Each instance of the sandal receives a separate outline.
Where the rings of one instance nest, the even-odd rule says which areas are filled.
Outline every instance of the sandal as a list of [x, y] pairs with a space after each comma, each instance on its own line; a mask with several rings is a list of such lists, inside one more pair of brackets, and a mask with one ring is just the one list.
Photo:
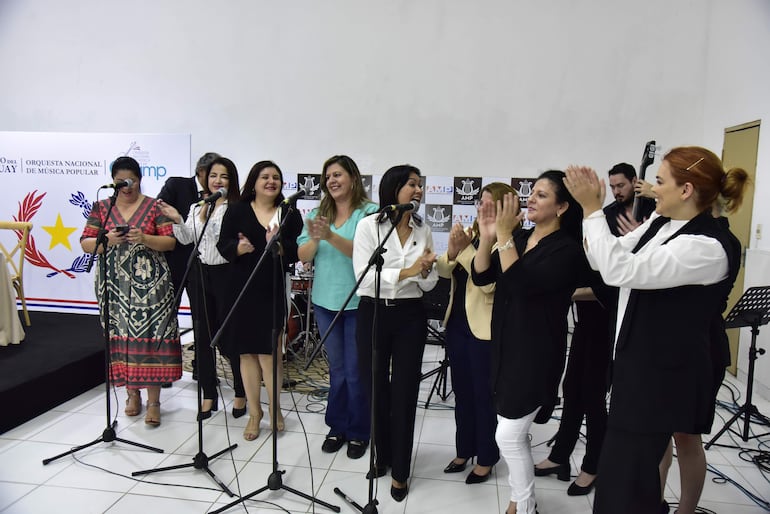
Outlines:
[[136, 389], [127, 390], [128, 396], [126, 400], [126, 406], [124, 410], [125, 415], [131, 417], [136, 416], [140, 414], [142, 409], [141, 395], [140, 390]]
[[283, 432], [285, 429], [285, 423], [282, 411], [281, 412], [280, 405], [277, 411], [277, 416], [271, 401], [269, 406], [270, 422], [270, 426], [272, 430], [273, 425], [273, 421], [275, 421], [275, 428], [277, 432]]
[[161, 403], [159, 402], [147, 402], [146, 406], [147, 408], [147, 412], [145, 418], [145, 424], [156, 427], [160, 425], [161, 423], [160, 407]]
[[259, 435], [260, 431], [260, 424], [262, 416], [261, 414], [257, 416], [250, 415], [249, 420], [245, 428], [243, 433], [244, 439], [248, 441], [252, 441], [256, 439]]
[[279, 411], [278, 415], [275, 421], [276, 425], [276, 431], [279, 432], [283, 432], [285, 429], [285, 423], [284, 418], [281, 412]]

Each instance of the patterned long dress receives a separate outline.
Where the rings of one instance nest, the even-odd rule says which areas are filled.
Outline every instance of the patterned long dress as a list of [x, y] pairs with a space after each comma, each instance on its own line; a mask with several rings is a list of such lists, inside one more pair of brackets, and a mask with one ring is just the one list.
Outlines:
[[[181, 348], [170, 271], [163, 253], [151, 249], [142, 244], [125, 244], [109, 247], [106, 258], [109, 310], [110, 379], [115, 385], [136, 388], [159, 385], [180, 379], [182, 374]], [[95, 203], [81, 238], [97, 237], [101, 225], [110, 230], [119, 224], [139, 228], [147, 235], [173, 236], [173, 226], [170, 219], [162, 215], [155, 199], [146, 196], [130, 219], [125, 220], [114, 207], [108, 221], [103, 223], [109, 207], [109, 199]], [[102, 270], [103, 258], [97, 259], [95, 289], [100, 308], [100, 318], [104, 327], [104, 276]]]

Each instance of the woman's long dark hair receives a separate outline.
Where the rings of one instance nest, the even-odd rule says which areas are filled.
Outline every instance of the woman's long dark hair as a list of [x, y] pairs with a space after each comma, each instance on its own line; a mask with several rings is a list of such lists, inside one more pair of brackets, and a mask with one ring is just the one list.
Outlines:
[[[398, 194], [401, 188], [405, 186], [413, 172], [420, 178], [421, 174], [419, 169], [411, 165], [404, 164], [391, 167], [385, 173], [381, 179], [379, 186], [379, 199], [381, 208], [389, 205], [398, 204]], [[413, 219], [419, 224], [423, 221], [421, 219], [414, 210], [412, 214]], [[387, 216], [392, 218], [396, 214], [391, 212]]]
[[567, 203], [569, 208], [559, 217], [560, 223], [560, 229], [579, 242], [582, 242], [582, 226], [583, 210], [579, 203], [574, 199], [565, 186], [564, 182], [565, 174], [562, 170], [549, 170], [542, 173], [537, 180], [544, 179], [549, 180], [554, 186], [556, 197], [558, 203]]
[[240, 196], [240, 191], [237, 167], [231, 160], [225, 157], [217, 157], [208, 164], [206, 168], [205, 179], [205, 191], [208, 195], [213, 192], [208, 189], [208, 180], [213, 166], [218, 164], [224, 166], [228, 174], [228, 185], [226, 198], [229, 203], [233, 203], [239, 200]]
[[[260, 161], [253, 165], [245, 182], [240, 197], [240, 202], [250, 202], [256, 198], [255, 185], [258, 177], [262, 170], [271, 167], [276, 169], [280, 177], [282, 187], [284, 181], [281, 169], [272, 161], [267, 160], [265, 161]], [[285, 199], [281, 191], [275, 199], [274, 205], [277, 206]]]

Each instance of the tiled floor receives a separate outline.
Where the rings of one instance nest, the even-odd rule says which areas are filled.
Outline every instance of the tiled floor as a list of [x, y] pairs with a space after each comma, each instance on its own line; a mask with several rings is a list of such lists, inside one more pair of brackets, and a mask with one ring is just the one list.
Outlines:
[[[188, 375], [162, 393], [163, 424], [158, 428], [148, 428], [141, 417], [127, 419], [122, 412], [125, 391], [118, 390], [117, 429], [119, 437], [165, 449], [165, 453], [155, 453], [120, 443], [100, 443], [43, 466], [42, 461], [100, 436], [106, 424], [103, 386], [94, 389], [0, 436], [0, 511], [4, 513], [156, 513], [202, 513], [223, 507], [231, 500], [204, 471], [189, 468], [134, 477], [131, 472], [191, 462], [198, 449], [197, 425], [195, 421], [195, 384]], [[463, 484], [465, 474], [447, 475], [441, 470], [454, 457], [452, 397], [444, 403], [434, 395], [430, 409], [423, 408], [432, 383], [425, 380], [415, 428], [415, 450], [409, 496], [402, 504], [389, 497], [390, 477], [384, 477], [375, 482], [379, 513], [501, 513], [508, 502], [507, 470], [504, 463], [499, 463], [490, 482], [470, 486]], [[278, 436], [277, 449], [284, 485], [308, 494], [313, 490], [319, 499], [340, 507], [343, 513], [358, 512], [333, 492], [337, 486], [361, 506], [368, 502], [368, 485], [364, 478], [369, 456], [352, 462], [343, 450], [332, 456], [319, 451], [326, 429], [321, 413], [324, 404], [306, 396], [283, 392], [282, 403], [285, 411], [296, 401], [297, 407], [286, 415], [286, 431]], [[237, 442], [237, 448], [210, 462], [211, 471], [234, 491], [245, 495], [266, 485], [272, 466], [272, 441], [265, 420], [260, 437], [254, 442], [244, 442], [241, 433], [248, 417], [234, 419], [221, 410], [204, 424], [203, 450], [209, 456]], [[770, 483], [754, 465], [741, 459], [737, 450], [712, 447], [707, 453], [708, 463], [754, 494], [770, 501]], [[540, 514], [581, 514], [591, 512], [593, 496], [567, 497], [567, 484], [550, 477], [535, 479]], [[700, 506], [721, 514], [749, 514], [766, 512], [733, 484], [714, 482], [715, 474], [709, 473]], [[273, 512], [314, 512], [308, 501], [287, 491], [266, 491], [226, 512]], [[544, 444], [556, 431], [557, 421], [533, 428], [532, 438], [536, 463], [548, 454]], [[679, 474], [674, 463], [665, 495], [669, 501], [677, 501]], [[436, 347], [427, 347], [425, 369], [434, 367], [438, 356]], [[582, 456], [583, 445], [579, 443], [572, 460], [573, 474]], [[770, 413], [770, 403], [757, 398], [755, 403], [764, 414]], [[233, 392], [225, 387], [228, 411]], [[757, 449], [757, 439], [741, 445]], [[331, 512], [323, 506], [316, 506], [315, 512]], [[745, 385], [736, 382], [737, 391], [745, 392]], [[714, 426], [718, 429], [724, 424], [718, 419]], [[730, 443], [728, 435], [719, 442]]]

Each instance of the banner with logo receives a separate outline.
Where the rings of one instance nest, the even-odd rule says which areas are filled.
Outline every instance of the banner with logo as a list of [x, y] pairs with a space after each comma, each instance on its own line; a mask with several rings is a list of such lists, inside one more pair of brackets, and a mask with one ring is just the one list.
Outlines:
[[[528, 198], [531, 192], [531, 187], [537, 179], [531, 178], [489, 177], [463, 177], [429, 176], [424, 178], [424, 196], [420, 212], [432, 230], [435, 248], [434, 252], [439, 256], [447, 250], [449, 232], [454, 224], [459, 223], [466, 227], [471, 227], [476, 219], [477, 208], [476, 203], [480, 198], [481, 189], [488, 184], [495, 182], [501, 182], [512, 186], [519, 196], [521, 209], [525, 209]], [[524, 227], [528, 228], [532, 225], [525, 218]]]
[[[33, 227], [28, 244], [24, 269], [24, 286], [29, 310], [46, 311], [98, 313], [95, 296], [93, 270], [86, 274], [88, 256], [81, 249], [79, 240], [93, 203], [110, 196], [113, 189], [99, 189], [103, 185], [111, 183], [110, 165], [119, 156], [131, 156], [139, 162], [142, 170], [141, 188], [145, 195], [155, 197], [169, 176], [191, 176], [190, 134], [102, 134], [66, 133], [0, 132], [0, 175], [7, 200], [0, 205], [0, 220], [32, 221]], [[0, 239], [6, 247], [15, 245], [18, 237], [13, 231], [0, 231]]]
[[[512, 186], [519, 196], [521, 209], [526, 209], [527, 201], [536, 178], [486, 177], [457, 177], [432, 175], [423, 177], [423, 197], [418, 213], [431, 228], [434, 242], [434, 251], [438, 256], [447, 251], [449, 233], [453, 224], [460, 223], [466, 227], [471, 227], [476, 219], [476, 203], [479, 198], [482, 187], [493, 182], [501, 182]], [[306, 173], [286, 173], [283, 193], [286, 197], [297, 191], [298, 185], [302, 185], [308, 193], [301, 199], [297, 201], [297, 207], [304, 218], [319, 202], [321, 194], [320, 185], [320, 174]], [[362, 174], [362, 178], [368, 197], [377, 203], [379, 197], [378, 191], [381, 175]], [[524, 228], [530, 228], [534, 225], [525, 219]]]

